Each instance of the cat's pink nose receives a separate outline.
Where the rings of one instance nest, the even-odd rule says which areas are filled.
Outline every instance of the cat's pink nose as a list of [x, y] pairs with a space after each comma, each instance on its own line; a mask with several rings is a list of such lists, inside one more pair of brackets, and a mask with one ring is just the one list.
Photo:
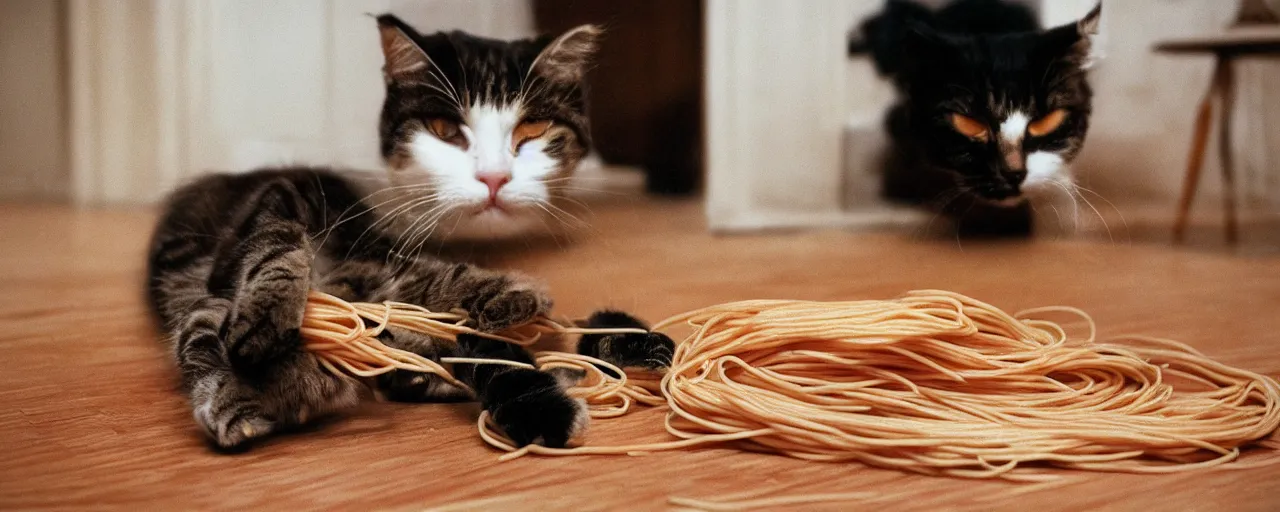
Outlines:
[[511, 181], [511, 177], [510, 173], [504, 172], [477, 172], [476, 179], [486, 185], [489, 190], [489, 198], [491, 202], [496, 201], [497, 195], [500, 189], [506, 184]]

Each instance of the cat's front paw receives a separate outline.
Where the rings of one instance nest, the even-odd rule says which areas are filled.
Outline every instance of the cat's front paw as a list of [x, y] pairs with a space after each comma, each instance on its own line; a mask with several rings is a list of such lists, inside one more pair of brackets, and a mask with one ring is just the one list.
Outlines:
[[[664, 334], [656, 332], [613, 334], [587, 334], [582, 336], [578, 345], [578, 353], [604, 360], [620, 368], [639, 368], [651, 370], [663, 370], [671, 365], [675, 347], [672, 339]], [[628, 314], [618, 311], [604, 310], [594, 314], [586, 321], [589, 328], [622, 328], [649, 329], [644, 323]]]
[[478, 330], [485, 332], [498, 332], [511, 327], [522, 325], [550, 312], [553, 303], [546, 291], [537, 282], [518, 278], [512, 280], [509, 285], [477, 302], [473, 315], [476, 319]]
[[674, 343], [669, 337], [661, 333], [652, 332], [643, 334], [621, 334], [603, 335], [595, 340], [595, 352], [594, 356], [621, 368], [637, 368], [649, 370], [662, 370], [668, 368], [671, 364], [674, 351]]
[[298, 352], [275, 361], [251, 376], [228, 372], [211, 372], [198, 378], [192, 387], [191, 398], [195, 420], [216, 447], [224, 451], [239, 451], [247, 448], [258, 439], [307, 423], [313, 419], [352, 407], [359, 401], [359, 383], [352, 379], [331, 374], [319, 365], [314, 355]]
[[255, 372], [290, 353], [299, 350], [302, 345], [300, 330], [304, 307], [299, 301], [288, 301], [277, 304], [260, 301], [246, 301], [237, 305], [237, 311], [227, 327], [228, 357], [232, 367], [243, 372]]
[[585, 431], [589, 418], [585, 402], [568, 396], [555, 377], [547, 373], [535, 370], [518, 369], [504, 372], [494, 376], [484, 399], [484, 406], [504, 433], [518, 446], [537, 444], [549, 447], [563, 447], [573, 438]]

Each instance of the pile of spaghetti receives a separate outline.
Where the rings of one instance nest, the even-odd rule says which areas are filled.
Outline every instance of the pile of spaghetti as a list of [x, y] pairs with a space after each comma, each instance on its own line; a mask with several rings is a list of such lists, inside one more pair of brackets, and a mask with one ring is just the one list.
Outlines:
[[[993, 306], [949, 291], [913, 291], [896, 299], [841, 302], [762, 300], [730, 303], [681, 314], [656, 324], [654, 330], [692, 329], [677, 345], [670, 370], [663, 376], [632, 374], [614, 378], [596, 368], [607, 363], [575, 354], [544, 352], [537, 356], [539, 367], [571, 366], [590, 373], [575, 393], [589, 403], [594, 417], [621, 416], [636, 402], [668, 408], [665, 427], [674, 440], [642, 445], [516, 448], [482, 415], [478, 426], [485, 441], [509, 452], [504, 459], [529, 454], [630, 454], [703, 445], [732, 445], [815, 461], [849, 461], [934, 475], [1039, 481], [1044, 475], [1026, 465], [1129, 472], [1172, 472], [1225, 463], [1236, 459], [1247, 444], [1277, 445], [1269, 437], [1280, 425], [1280, 387], [1273, 378], [1215, 362], [1187, 345], [1142, 337], [1100, 343], [1088, 315], [1072, 308], [1046, 308], [1010, 315]], [[332, 368], [359, 374], [401, 368], [432, 372], [452, 380], [443, 365], [364, 345], [383, 325], [396, 325], [446, 338], [467, 331], [465, 315], [432, 313], [404, 304], [348, 304], [315, 295], [303, 336]], [[539, 333], [581, 331], [543, 320], [503, 338], [525, 345]], [[1075, 337], [1047, 317], [1066, 314], [1081, 317], [1087, 335]]]

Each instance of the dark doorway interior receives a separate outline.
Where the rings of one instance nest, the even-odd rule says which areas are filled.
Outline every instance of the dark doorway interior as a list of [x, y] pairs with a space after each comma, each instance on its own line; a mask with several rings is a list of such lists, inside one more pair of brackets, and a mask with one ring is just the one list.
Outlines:
[[543, 33], [557, 33], [584, 23], [600, 24], [606, 30], [595, 68], [589, 76], [592, 126], [597, 152], [609, 164], [643, 167], [647, 174], [647, 188], [652, 193], [682, 195], [695, 193], [701, 185], [703, 173], [702, 143], [703, 81], [703, 9], [701, 0], [533, 0], [536, 23]]

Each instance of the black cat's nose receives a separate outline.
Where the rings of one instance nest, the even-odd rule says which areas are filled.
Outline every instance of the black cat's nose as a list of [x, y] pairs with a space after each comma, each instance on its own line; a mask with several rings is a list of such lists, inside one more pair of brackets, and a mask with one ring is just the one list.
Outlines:
[[1027, 171], [1023, 170], [1009, 170], [1002, 173], [1005, 180], [1011, 187], [1016, 188], [1024, 182], [1027, 176]]

